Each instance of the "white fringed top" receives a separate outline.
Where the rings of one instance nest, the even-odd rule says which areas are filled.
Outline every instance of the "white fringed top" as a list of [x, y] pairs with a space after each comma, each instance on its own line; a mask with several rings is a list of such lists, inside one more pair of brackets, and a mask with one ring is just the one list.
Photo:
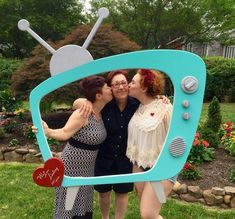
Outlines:
[[161, 99], [157, 99], [146, 105], [141, 104], [131, 119], [128, 126], [128, 139], [126, 156], [130, 159], [130, 161], [144, 168], [151, 167], [153, 166], [161, 150], [167, 134], [171, 116], [172, 109], [172, 105], [163, 103]]

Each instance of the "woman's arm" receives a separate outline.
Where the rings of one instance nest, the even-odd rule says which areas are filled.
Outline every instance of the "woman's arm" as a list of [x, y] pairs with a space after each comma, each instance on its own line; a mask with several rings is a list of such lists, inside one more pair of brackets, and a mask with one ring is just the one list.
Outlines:
[[[72, 137], [74, 134], [80, 130], [80, 128], [84, 126], [87, 120], [87, 119], [91, 112], [86, 110], [85, 107], [81, 107], [80, 109], [75, 110], [69, 118], [67, 122], [63, 128], [57, 129], [53, 129], [49, 128], [47, 124], [43, 121], [43, 128], [46, 136], [57, 140], [64, 141], [65, 141]], [[37, 130], [37, 128], [36, 127], [32, 127], [33, 131], [36, 132]]]

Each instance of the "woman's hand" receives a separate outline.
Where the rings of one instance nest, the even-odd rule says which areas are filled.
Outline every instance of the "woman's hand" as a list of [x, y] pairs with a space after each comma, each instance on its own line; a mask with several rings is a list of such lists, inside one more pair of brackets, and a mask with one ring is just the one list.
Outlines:
[[[49, 129], [49, 128], [46, 122], [42, 120], [42, 125], [46, 136], [48, 137]], [[35, 133], [39, 132], [38, 131], [38, 128], [35, 126], [30, 127], [32, 128], [32, 132]]]
[[91, 110], [92, 108], [92, 103], [86, 99], [84, 98], [78, 98], [80, 99], [76, 99], [73, 103], [73, 109], [76, 109], [74, 110], [81, 108], [81, 107], [85, 107], [87, 110]]
[[31, 128], [33, 133], [35, 133], [36, 134], [38, 130], [39, 129], [35, 126], [32, 126]]
[[170, 102], [170, 101], [166, 96], [162, 95], [157, 95], [157, 99], [161, 99], [164, 104], [169, 104]]
[[83, 127], [87, 121], [88, 118], [92, 111], [92, 107], [90, 107], [86, 105], [82, 105], [77, 111], [78, 111], [77, 114], [78, 120], [80, 120], [82, 124]]

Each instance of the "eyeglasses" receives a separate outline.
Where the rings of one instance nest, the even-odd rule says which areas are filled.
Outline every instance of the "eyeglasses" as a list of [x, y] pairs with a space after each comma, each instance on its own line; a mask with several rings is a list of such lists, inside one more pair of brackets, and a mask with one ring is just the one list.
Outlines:
[[111, 84], [112, 87], [118, 89], [122, 84], [123, 87], [127, 87], [128, 86], [128, 82], [126, 81], [122, 81], [120, 82], [116, 82], [113, 84]]

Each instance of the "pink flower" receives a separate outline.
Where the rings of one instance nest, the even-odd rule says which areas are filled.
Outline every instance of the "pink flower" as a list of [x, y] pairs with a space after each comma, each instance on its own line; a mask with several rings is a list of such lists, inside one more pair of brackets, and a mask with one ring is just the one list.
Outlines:
[[194, 139], [193, 146], [201, 145], [200, 144], [200, 142], [197, 138], [195, 141]]
[[203, 140], [202, 142], [204, 147], [207, 147], [205, 148], [209, 147], [209, 143], [207, 141]]

